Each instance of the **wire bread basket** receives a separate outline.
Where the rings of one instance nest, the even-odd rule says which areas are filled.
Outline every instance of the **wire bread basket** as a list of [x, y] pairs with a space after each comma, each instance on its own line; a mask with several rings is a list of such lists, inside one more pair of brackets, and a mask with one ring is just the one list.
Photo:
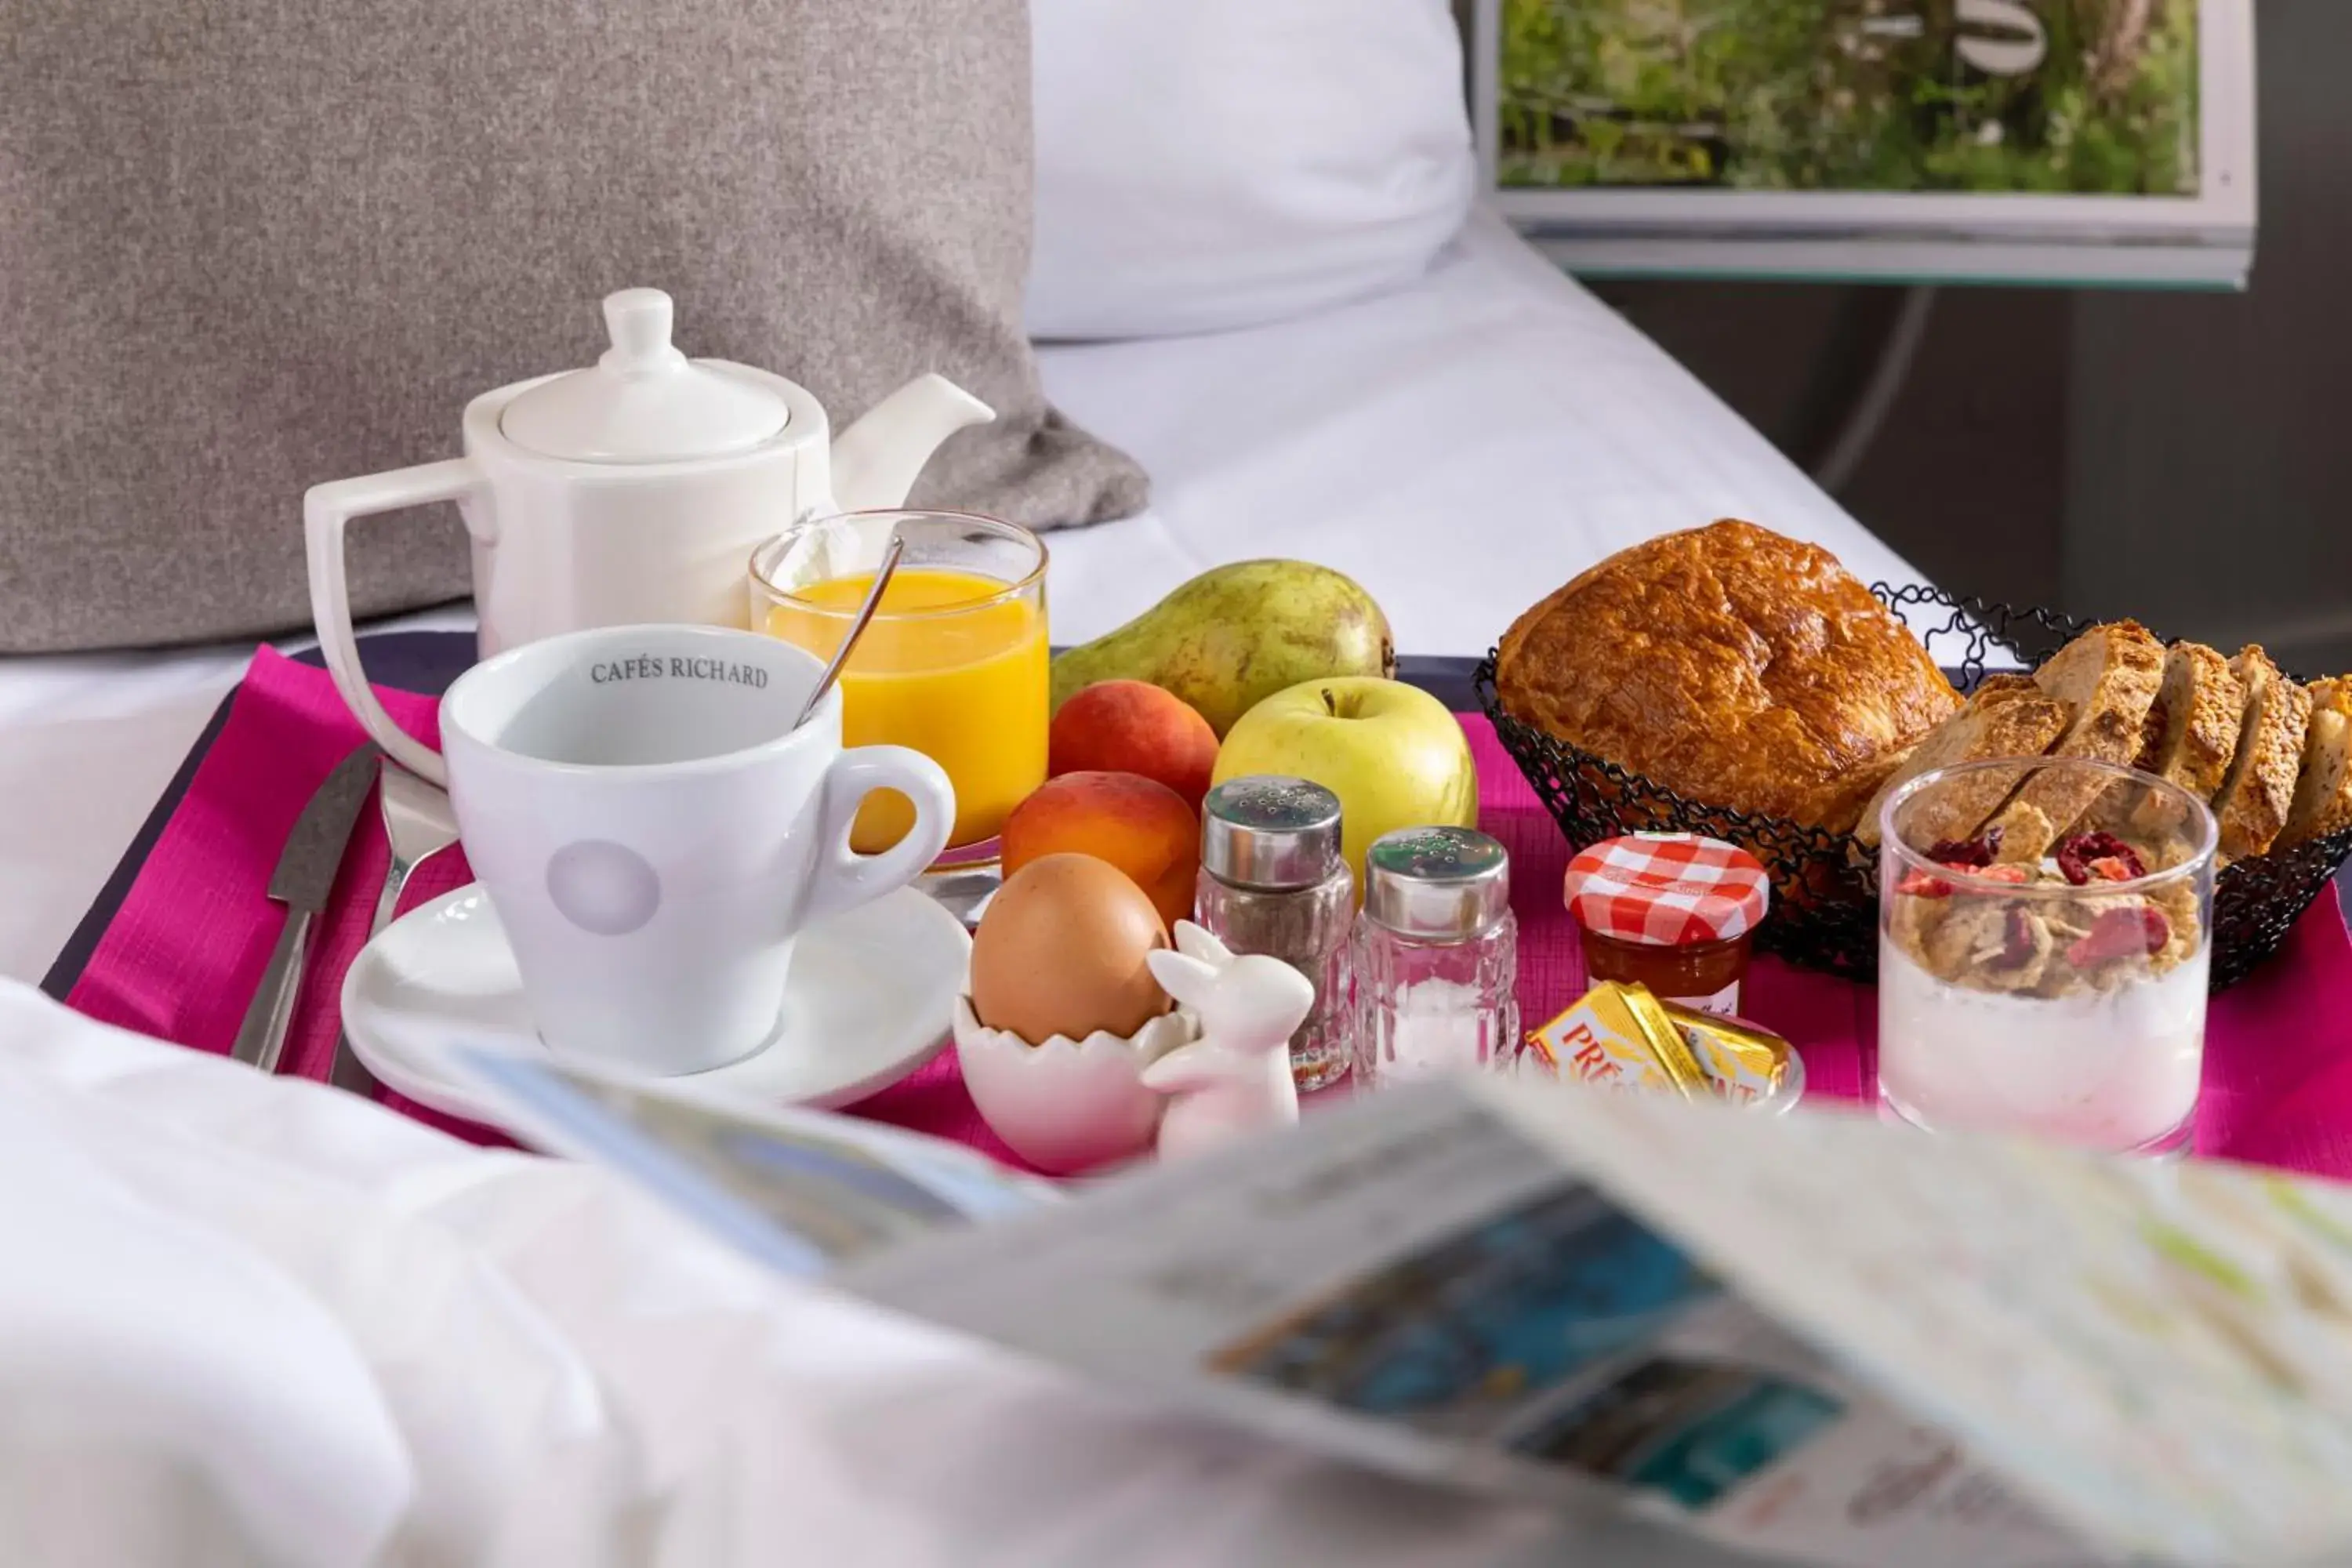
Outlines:
[[[1572, 850], [1633, 832], [1693, 832], [1745, 847], [1766, 867], [1773, 880], [1773, 910], [1758, 932], [1758, 945], [1794, 963], [1860, 981], [1874, 980], [1877, 965], [1878, 854], [1852, 835], [1692, 800], [1642, 775], [1521, 723], [1502, 710], [1496, 689], [1496, 652], [1490, 651], [1473, 677], [1478, 699], [1502, 742], [1564, 834]], [[2278, 852], [2239, 859], [2220, 871], [2214, 889], [2212, 989], [2218, 992], [2241, 980], [2279, 951], [2294, 924], [2352, 855], [2352, 828]], [[1996, 658], [2035, 668], [2091, 625], [2042, 607], [2020, 608], [1916, 586], [1895, 588], [1880, 584], [1872, 591], [1934, 650], [1965, 649], [1951, 672], [1961, 690], [1972, 689]]]

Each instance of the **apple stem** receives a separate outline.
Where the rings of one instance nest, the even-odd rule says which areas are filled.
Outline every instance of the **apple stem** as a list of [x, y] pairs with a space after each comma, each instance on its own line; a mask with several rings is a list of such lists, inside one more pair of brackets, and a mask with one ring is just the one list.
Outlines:
[[1332, 691], [1328, 688], [1321, 690], [1321, 696], [1327, 709], [1327, 713], [1333, 717], [1339, 717], [1339, 710], [1336, 699]]

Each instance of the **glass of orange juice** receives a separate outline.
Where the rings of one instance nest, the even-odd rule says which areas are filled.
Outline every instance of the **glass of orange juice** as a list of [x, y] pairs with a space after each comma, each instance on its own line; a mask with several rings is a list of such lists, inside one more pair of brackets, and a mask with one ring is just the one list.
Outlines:
[[[903, 542], [902, 555], [872, 620], [840, 675], [845, 745], [898, 744], [921, 751], [941, 765], [954, 786], [958, 808], [948, 853], [937, 869], [993, 867], [991, 847], [1012, 808], [1045, 780], [1050, 692], [1045, 545], [1026, 528], [975, 514], [921, 510], [877, 510], [836, 515], [799, 524], [755, 551], [751, 568], [751, 625], [828, 659], [838, 647], [894, 534]], [[866, 854], [888, 847], [912, 825], [912, 806], [893, 792], [869, 796], [852, 831], [852, 847]]]

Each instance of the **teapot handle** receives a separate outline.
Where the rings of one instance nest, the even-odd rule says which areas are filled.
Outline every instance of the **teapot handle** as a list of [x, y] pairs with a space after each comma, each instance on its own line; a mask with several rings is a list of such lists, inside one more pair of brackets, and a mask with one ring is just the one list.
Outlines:
[[487, 491], [486, 474], [473, 458], [457, 458], [319, 485], [307, 491], [304, 503], [310, 596], [316, 630], [333, 682], [363, 730], [395, 761], [436, 784], [446, 786], [446, 771], [441, 755], [400, 731], [376, 699], [369, 684], [357, 650], [345, 569], [344, 531], [351, 520], [444, 500], [461, 500]]

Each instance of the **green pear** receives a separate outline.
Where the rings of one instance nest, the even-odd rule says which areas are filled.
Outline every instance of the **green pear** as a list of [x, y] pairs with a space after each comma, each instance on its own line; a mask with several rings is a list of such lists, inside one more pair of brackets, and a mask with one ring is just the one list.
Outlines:
[[1260, 560], [1213, 568], [1181, 585], [1150, 610], [1104, 637], [1062, 653], [1052, 663], [1052, 700], [1055, 709], [1088, 684], [1113, 679], [1138, 679], [1166, 689], [1201, 712], [1221, 739], [1259, 700], [1302, 682], [1336, 676], [1393, 676], [1395, 665], [1391, 628], [1380, 606], [1362, 587], [1340, 573], [1297, 560]]

